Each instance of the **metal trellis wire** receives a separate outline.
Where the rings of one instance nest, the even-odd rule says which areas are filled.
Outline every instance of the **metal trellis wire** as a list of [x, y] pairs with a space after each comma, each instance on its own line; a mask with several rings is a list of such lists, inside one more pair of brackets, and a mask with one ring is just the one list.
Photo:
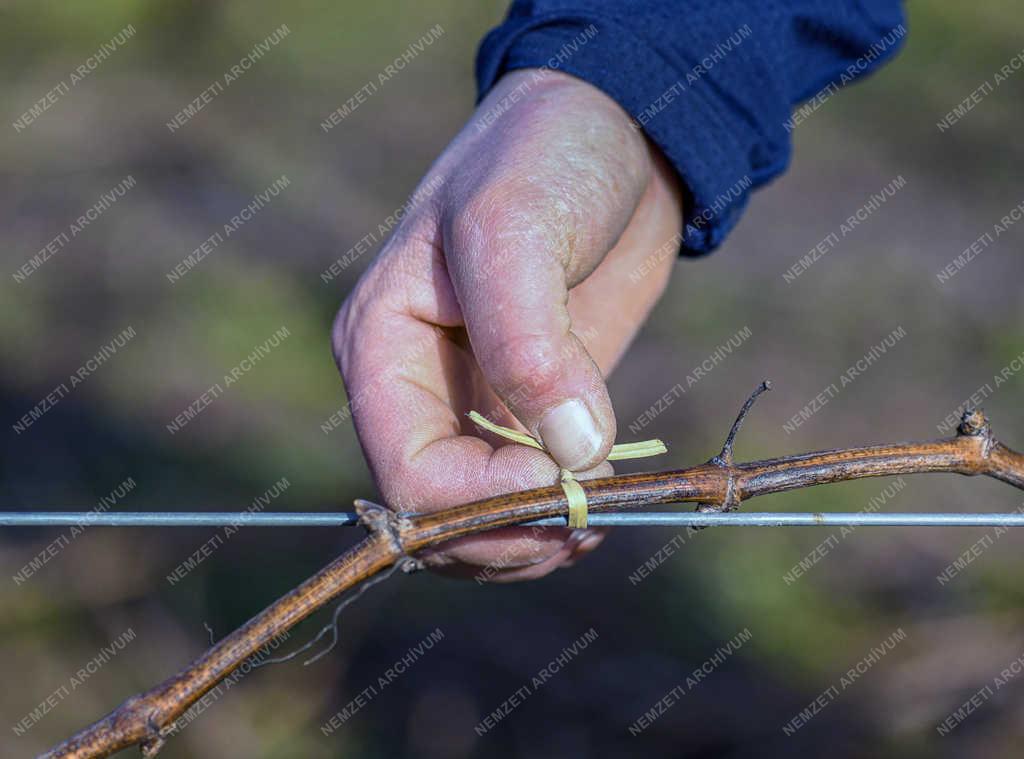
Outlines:
[[[699, 527], [738, 526], [772, 527], [814, 526], [1013, 527], [1024, 526], [1024, 513], [960, 513], [876, 513], [800, 512], [796, 513], [748, 512], [713, 513], [687, 512], [590, 513], [588, 521], [591, 526], [644, 526]], [[359, 516], [352, 512], [145, 512], [9, 511], [0, 513], [0, 527], [94, 526], [111, 527], [342, 527], [359, 525]], [[541, 526], [566, 526], [566, 517], [553, 517], [523, 523]]]

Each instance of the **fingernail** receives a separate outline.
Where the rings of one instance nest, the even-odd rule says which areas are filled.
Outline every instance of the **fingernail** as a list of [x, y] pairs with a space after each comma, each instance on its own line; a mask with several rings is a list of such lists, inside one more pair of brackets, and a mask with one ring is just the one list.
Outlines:
[[582, 554], [588, 553], [596, 549], [604, 541], [604, 534], [593, 530], [579, 530], [578, 532], [584, 533], [578, 545], [575, 550], [575, 553]]
[[538, 432], [544, 445], [561, 467], [576, 471], [589, 463], [600, 447], [602, 440], [594, 419], [585, 404], [577, 400], [571, 400], [562, 403], [547, 413], [539, 424]]

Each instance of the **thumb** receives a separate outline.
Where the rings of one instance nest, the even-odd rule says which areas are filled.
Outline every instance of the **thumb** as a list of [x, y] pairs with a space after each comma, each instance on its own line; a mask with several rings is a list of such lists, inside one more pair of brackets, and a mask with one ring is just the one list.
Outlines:
[[512, 186], [499, 180], [464, 205], [446, 229], [445, 256], [477, 363], [492, 389], [529, 431], [539, 438], [560, 466], [576, 471], [591, 469], [607, 458], [617, 430], [611, 402], [600, 370], [573, 329], [567, 306], [569, 289], [590, 274], [614, 244], [634, 207], [631, 202], [620, 224], [604, 215], [603, 230], [596, 224], [580, 225], [532, 187]]

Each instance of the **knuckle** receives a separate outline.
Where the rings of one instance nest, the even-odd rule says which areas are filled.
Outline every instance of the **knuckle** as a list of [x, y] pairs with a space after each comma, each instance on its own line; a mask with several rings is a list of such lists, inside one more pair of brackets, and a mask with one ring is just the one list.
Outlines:
[[342, 305], [335, 317], [331, 331], [331, 344], [336, 363], [343, 376], [349, 363], [349, 338], [353, 316], [351, 295]]
[[564, 377], [564, 367], [561, 355], [546, 336], [518, 335], [496, 342], [484, 357], [485, 373], [489, 367], [498, 391], [505, 399], [525, 398], [542, 398], [557, 391]]
[[365, 277], [359, 281], [354, 289], [345, 300], [337, 313], [331, 329], [331, 344], [336, 363], [344, 376], [358, 353], [360, 345], [360, 337], [368, 327], [378, 320], [382, 302], [376, 295], [372, 284]]
[[476, 188], [461, 202], [451, 208], [448, 220], [448, 226], [456, 248], [467, 253], [485, 247], [474, 244], [493, 239], [501, 234], [508, 209], [514, 202], [510, 196], [500, 199], [492, 187]]
[[451, 206], [445, 222], [447, 249], [454, 252], [473, 266], [495, 269], [510, 256], [522, 256], [524, 251], [549, 251], [557, 249], [550, 244], [553, 231], [559, 228], [554, 211], [559, 205], [531, 182], [515, 174], [506, 174], [464, 194], [460, 201]]

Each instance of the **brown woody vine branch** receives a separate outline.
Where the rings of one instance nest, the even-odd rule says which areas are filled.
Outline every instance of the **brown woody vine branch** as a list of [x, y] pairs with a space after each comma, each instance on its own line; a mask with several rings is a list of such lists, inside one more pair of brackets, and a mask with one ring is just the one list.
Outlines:
[[[152, 757], [161, 749], [175, 722], [189, 707], [262, 647], [343, 593], [413, 554], [451, 539], [499, 527], [567, 514], [567, 503], [562, 487], [554, 486], [494, 497], [432, 514], [399, 516], [368, 503], [357, 502], [368, 537], [237, 629], [171, 678], [144, 693], [129, 698], [115, 710], [47, 752], [43, 757], [104, 757], [139, 743], [145, 756]], [[752, 497], [816, 485], [869, 477], [938, 472], [991, 476], [1024, 490], [1024, 456], [997, 442], [982, 411], [966, 411], [955, 437], [937, 441], [832, 450], [734, 465], [731, 444], [746, 412], [765, 383], [745, 405], [721, 453], [703, 465], [676, 471], [623, 475], [582, 482], [591, 513], [670, 503], [696, 502], [705, 508], [730, 510]]]

